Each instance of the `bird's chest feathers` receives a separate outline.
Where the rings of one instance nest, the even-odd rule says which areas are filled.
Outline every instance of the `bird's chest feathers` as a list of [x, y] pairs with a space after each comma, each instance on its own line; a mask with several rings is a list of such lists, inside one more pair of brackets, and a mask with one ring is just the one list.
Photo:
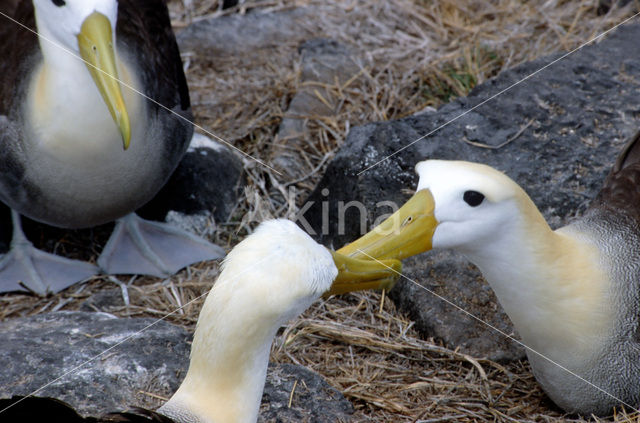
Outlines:
[[[88, 70], [82, 61], [69, 55], [69, 60], [61, 69], [58, 62], [55, 68], [42, 62], [33, 75], [28, 92], [28, 98], [25, 104], [26, 126], [30, 133], [27, 139], [30, 147], [53, 160], [64, 162], [72, 161], [89, 166], [95, 166], [110, 159], [116, 160], [125, 154], [120, 133], [101, 95]], [[143, 104], [139, 94], [127, 87], [139, 88], [140, 84], [134, 78], [129, 66], [124, 61], [119, 61], [119, 75], [122, 82], [122, 93], [132, 121], [132, 140], [140, 142], [138, 134], [145, 128], [136, 127], [143, 121]]]

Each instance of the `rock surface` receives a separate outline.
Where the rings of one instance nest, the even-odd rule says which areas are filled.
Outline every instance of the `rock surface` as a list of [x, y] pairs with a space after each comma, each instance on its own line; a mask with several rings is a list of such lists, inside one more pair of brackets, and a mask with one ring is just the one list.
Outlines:
[[332, 387], [320, 376], [314, 372], [304, 367], [291, 364], [284, 364], [276, 365], [270, 364], [262, 400], [261, 410], [258, 422], [280, 422], [285, 423], [310, 422], [320, 422], [333, 423], [350, 421], [350, 416], [354, 411], [352, 404], [338, 391]]
[[258, 11], [242, 15], [238, 14], [201, 20], [192, 24], [175, 35], [181, 52], [197, 51], [201, 54], [222, 57], [247, 52], [251, 52], [279, 44], [288, 43], [311, 36], [307, 23], [314, 18], [313, 8], [297, 7], [297, 8], [274, 13], [262, 13]]
[[[338, 153], [304, 207], [298, 222], [324, 243], [338, 247], [355, 238], [372, 225], [380, 215], [386, 215], [406, 201], [417, 181], [413, 168], [417, 162], [429, 158], [467, 160], [485, 163], [504, 171], [528, 192], [552, 227], [559, 227], [581, 212], [595, 195], [625, 141], [640, 125], [640, 24], [628, 24], [619, 28], [601, 42], [590, 45], [559, 61], [519, 84], [514, 84], [561, 56], [545, 57], [513, 68], [478, 86], [465, 98], [458, 99], [433, 112], [427, 112], [397, 121], [374, 123], [352, 129], [345, 144]], [[523, 350], [493, 330], [460, 312], [411, 282], [403, 281], [391, 293], [391, 298], [413, 317], [424, 335], [440, 337], [450, 347], [461, 346], [462, 351], [496, 359], [522, 358]], [[405, 262], [405, 274], [426, 287], [436, 287], [438, 293], [509, 333], [511, 325], [477, 270], [456, 253], [433, 253]]]
[[[38, 392], [37, 396], [52, 396], [68, 402], [82, 414], [93, 415], [128, 409], [131, 405], [149, 407], [159, 405], [146, 393], [151, 393], [169, 397], [178, 387], [187, 370], [191, 335], [181, 328], [163, 321], [146, 318], [121, 319], [107, 313], [85, 312], [58, 312], [4, 321], [0, 323], [0, 387], [0, 397], [4, 398], [31, 393], [49, 383], [47, 387]], [[259, 421], [297, 422], [301, 421], [328, 422], [347, 421], [353, 410], [351, 404], [336, 390], [328, 385], [318, 374], [300, 366], [283, 364], [269, 366]], [[111, 305], [120, 304], [116, 290], [112, 290], [102, 300]], [[110, 348], [107, 352], [81, 367], [81, 365]]]
[[[125, 410], [133, 403], [143, 400], [144, 395], [139, 391], [168, 394], [178, 387], [188, 364], [190, 335], [183, 329], [165, 322], [158, 322], [139, 335], [135, 334], [153, 323], [156, 319], [119, 319], [105, 313], [57, 312], [6, 321], [0, 324], [0, 355], [3, 365], [0, 371], [0, 397], [9, 397], [14, 394], [25, 395], [33, 392], [49, 382], [57, 380], [36, 394], [40, 396], [50, 396], [64, 400], [84, 414], [96, 415], [110, 411]], [[73, 372], [74, 369], [130, 336], [134, 337]]]
[[196, 133], [186, 154], [169, 180], [157, 195], [138, 211], [141, 216], [150, 219], [164, 221], [171, 210], [187, 216], [211, 215], [215, 222], [225, 222], [234, 208], [244, 182], [244, 173], [241, 159], [226, 146], [203, 135]]
[[307, 143], [312, 143], [308, 127], [308, 120], [334, 116], [339, 103], [338, 98], [339, 88], [358, 73], [363, 66], [359, 64], [360, 60], [354, 52], [346, 46], [341, 44], [334, 40], [320, 38], [306, 41], [300, 46], [301, 62], [300, 87], [291, 101], [279, 127], [272, 151], [272, 165], [278, 170], [291, 178], [299, 178], [305, 174], [303, 167], [305, 162], [300, 153], [308, 148]]

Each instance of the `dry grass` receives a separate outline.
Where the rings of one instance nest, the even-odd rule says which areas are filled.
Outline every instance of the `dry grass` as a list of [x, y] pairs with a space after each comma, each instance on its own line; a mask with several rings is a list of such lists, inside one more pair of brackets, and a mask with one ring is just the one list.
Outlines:
[[[299, 153], [306, 174], [297, 181], [288, 180], [248, 159], [244, 161], [249, 183], [229, 222], [219, 222], [218, 243], [232, 247], [262, 219], [273, 216], [290, 216], [319, 178], [336, 149], [343, 143], [350, 127], [372, 121], [400, 118], [467, 93], [477, 84], [518, 63], [558, 51], [571, 49], [633, 14], [635, 3], [599, 15], [597, 1], [441, 0], [392, 0], [383, 2], [300, 0], [244, 1], [236, 9], [221, 11], [216, 0], [172, 0], [170, 4], [174, 25], [180, 29], [195, 20], [235, 13], [272, 13], [302, 7], [315, 8], [314, 16], [300, 36], [262, 51], [241, 52], [225, 57], [188, 56], [188, 71], [196, 122], [240, 149], [269, 163], [273, 158], [272, 143], [290, 100], [300, 88], [300, 61], [297, 51], [298, 43], [310, 37], [330, 37], [358, 49], [363, 65], [358, 77], [345, 84], [325, 87], [339, 106], [332, 117], [309, 117], [309, 132]], [[356, 405], [356, 421], [422, 422], [467, 421], [534, 421], [557, 422], [568, 420], [546, 399], [531, 374], [527, 363], [500, 364], [471, 357], [446, 349], [433, 340], [421, 340], [408, 319], [397, 312], [391, 303], [378, 293], [361, 293], [319, 302], [279, 334], [271, 352], [273, 361], [299, 363], [317, 371]], [[218, 272], [218, 263], [204, 263], [161, 282], [152, 278], [120, 279], [120, 286], [128, 286], [129, 305], [115, 311], [120, 316], [162, 316], [207, 292]], [[0, 319], [62, 309], [77, 309], [91, 294], [116, 286], [106, 278], [100, 278], [46, 298], [15, 294], [0, 296]], [[202, 298], [168, 318], [192, 330]], [[640, 418], [621, 413], [605, 421], [638, 422]], [[291, 186], [301, 193], [296, 202], [288, 201], [286, 194]]]

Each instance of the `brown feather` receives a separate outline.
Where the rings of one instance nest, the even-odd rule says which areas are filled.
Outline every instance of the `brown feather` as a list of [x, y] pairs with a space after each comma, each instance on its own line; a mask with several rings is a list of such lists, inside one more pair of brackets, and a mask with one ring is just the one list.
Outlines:
[[640, 131], [633, 135], [620, 154], [610, 173], [605, 180], [602, 188], [596, 197], [591, 206], [607, 209], [614, 214], [622, 214], [633, 219], [636, 223], [640, 224]]
[[127, 412], [110, 413], [99, 417], [82, 417], [66, 402], [54, 398], [42, 397], [29, 397], [15, 396], [10, 399], [0, 399], [0, 410], [4, 410], [0, 415], [0, 421], [13, 422], [53, 422], [76, 423], [175, 423], [172, 419], [147, 409], [135, 408]]

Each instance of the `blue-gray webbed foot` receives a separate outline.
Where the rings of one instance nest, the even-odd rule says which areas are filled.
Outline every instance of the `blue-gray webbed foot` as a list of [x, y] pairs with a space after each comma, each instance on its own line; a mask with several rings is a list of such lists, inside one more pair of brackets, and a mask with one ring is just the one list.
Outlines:
[[111, 274], [134, 274], [166, 277], [174, 274], [179, 270], [190, 264], [207, 260], [212, 260], [224, 257], [225, 253], [223, 249], [193, 234], [177, 228], [169, 224], [145, 220], [132, 213], [117, 221], [113, 232], [98, 260], [98, 264], [104, 273]]
[[86, 262], [65, 258], [36, 249], [24, 234], [21, 225], [20, 216], [16, 211], [12, 210], [13, 233], [10, 250], [0, 260], [0, 292], [23, 291], [29, 291], [39, 295], [58, 292], [78, 282], [84, 281], [99, 272], [98, 267]]

